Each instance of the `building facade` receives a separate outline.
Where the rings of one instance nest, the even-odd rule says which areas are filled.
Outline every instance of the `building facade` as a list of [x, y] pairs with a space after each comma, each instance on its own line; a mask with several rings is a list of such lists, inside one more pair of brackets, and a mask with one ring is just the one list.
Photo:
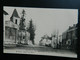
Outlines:
[[[8, 46], [7, 45], [9, 46], [18, 44], [17, 45], [20, 43], [21, 44], [30, 44], [30, 40], [29, 42], [30, 38], [30, 34], [26, 29], [26, 28], [25, 26], [25, 30], [20, 30], [20, 21], [22, 24], [21, 19], [22, 18], [20, 18], [18, 13], [16, 9], [15, 8], [10, 18], [10, 20], [6, 20], [6, 15], [7, 15], [9, 14], [5, 11], [3, 12], [4, 18], [4, 31], [5, 29], [4, 38], [5, 38], [4, 41], [4, 46]], [[10, 44], [12, 45], [9, 45]]]
[[[15, 8], [13, 12], [13, 13], [11, 17], [12, 17], [12, 20], [10, 19], [11, 20], [6, 20], [4, 19], [5, 24], [4, 28], [5, 26], [5, 35], [4, 44], [5, 46], [9, 44], [14, 44], [15, 45], [16, 44], [18, 39], [18, 35], [19, 25], [17, 23], [19, 22], [16, 22], [20, 19], [19, 18], [18, 14]], [[15, 21], [11, 21], [13, 20]], [[16, 14], [17, 14], [17, 15], [16, 16]], [[18, 19], [18, 20], [17, 21], [17, 19]]]
[[67, 31], [65, 31], [62, 35], [62, 47], [66, 49], [75, 50], [76, 50], [77, 38], [77, 24], [73, 24], [75, 25], [69, 27]]

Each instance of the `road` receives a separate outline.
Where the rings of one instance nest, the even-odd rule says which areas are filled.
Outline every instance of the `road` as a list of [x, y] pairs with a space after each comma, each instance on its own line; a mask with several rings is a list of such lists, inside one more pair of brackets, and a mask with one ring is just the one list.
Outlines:
[[2, 49], [5, 50], [2, 52], [7, 53], [12, 53], [21, 54], [25, 54], [38, 55], [42, 55], [55, 56], [68, 57], [70, 57], [77, 58], [77, 54], [68, 50], [66, 50], [54, 49], [50, 47], [41, 46], [33, 45], [34, 46], [28, 45], [22, 45], [24, 46], [12, 47]]

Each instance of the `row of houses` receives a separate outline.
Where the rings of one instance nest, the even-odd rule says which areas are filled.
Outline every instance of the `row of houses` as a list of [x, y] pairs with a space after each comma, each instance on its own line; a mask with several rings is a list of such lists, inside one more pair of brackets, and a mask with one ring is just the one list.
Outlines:
[[[7, 21], [6, 16], [9, 15], [6, 11], [3, 11], [3, 13], [4, 19], [3, 17], [4, 21], [4, 42], [3, 40], [4, 46], [11, 44], [14, 44], [15, 45], [19, 43], [24, 42], [25, 44], [25, 41], [28, 45], [29, 35], [28, 37], [29, 33], [25, 30], [25, 32], [19, 30], [20, 18], [16, 9], [15, 8], [10, 18], [10, 20], [8, 20]], [[21, 36], [22, 33], [22, 38]], [[24, 36], [23, 37], [23, 35], [24, 35]], [[25, 37], [25, 38], [24, 39], [24, 37]]]
[[65, 49], [76, 50], [77, 45], [76, 47], [77, 43], [77, 24], [73, 24], [73, 26], [69, 26], [69, 27], [66, 31], [62, 33], [62, 44], [61, 48]]

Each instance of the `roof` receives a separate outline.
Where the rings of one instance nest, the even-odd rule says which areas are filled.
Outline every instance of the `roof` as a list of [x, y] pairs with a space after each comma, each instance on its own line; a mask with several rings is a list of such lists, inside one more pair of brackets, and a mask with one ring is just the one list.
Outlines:
[[19, 16], [16, 9], [15, 8], [11, 17], [14, 17], [12, 16], [17, 17], [19, 18]]
[[3, 14], [8, 15], [8, 13], [7, 12], [3, 10]]

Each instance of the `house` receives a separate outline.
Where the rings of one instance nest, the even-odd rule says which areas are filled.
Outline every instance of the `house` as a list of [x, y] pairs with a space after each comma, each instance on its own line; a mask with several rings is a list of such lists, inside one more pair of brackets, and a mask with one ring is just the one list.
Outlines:
[[39, 45], [44, 46], [46, 45], [46, 41], [47, 35], [43, 35], [45, 36], [41, 37], [41, 40], [39, 41]]
[[11, 24], [10, 24], [12, 28], [11, 29], [11, 33], [12, 41], [14, 39], [17, 44], [18, 40], [18, 36], [19, 28], [20, 18], [18, 13], [16, 9], [15, 8], [10, 18], [10, 20]]
[[13, 13], [10, 19], [11, 20], [6, 21], [7, 20], [3, 20], [5, 21], [5, 38], [4, 41], [5, 39], [4, 44], [16, 44], [17, 42], [18, 36], [17, 38], [18, 34], [19, 26], [19, 20], [20, 22], [19, 16], [16, 9], [14, 9]]
[[68, 36], [67, 37], [67, 41], [66, 41], [69, 46], [70, 44], [70, 47], [68, 47], [69, 49], [74, 50], [76, 49], [77, 39], [77, 24], [73, 24], [73, 26], [69, 27], [67, 34]]
[[43, 36], [39, 42], [39, 45], [44, 46], [49, 46], [50, 48], [51, 44], [51, 36], [50, 38], [47, 34]]

